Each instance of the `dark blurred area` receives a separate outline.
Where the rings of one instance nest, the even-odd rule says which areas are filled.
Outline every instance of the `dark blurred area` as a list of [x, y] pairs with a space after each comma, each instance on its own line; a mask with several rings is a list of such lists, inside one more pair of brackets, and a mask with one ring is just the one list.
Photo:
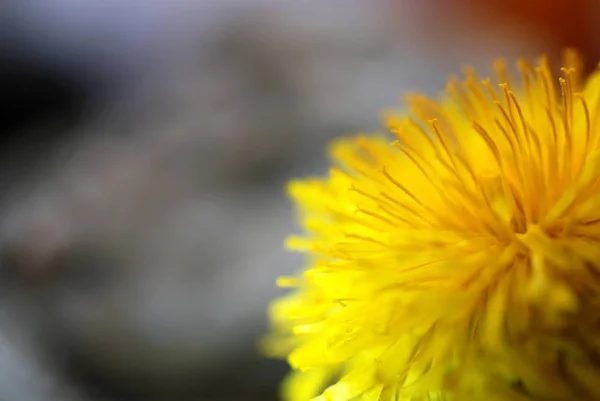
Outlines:
[[267, 330], [266, 309], [270, 300], [282, 292], [275, 287], [275, 277], [300, 269], [303, 259], [282, 249], [283, 238], [295, 229], [284, 188], [289, 178], [326, 172], [325, 145], [332, 137], [377, 129], [380, 110], [400, 106], [397, 99], [409, 89], [436, 95], [444, 86], [446, 76], [471, 63], [487, 74], [489, 61], [496, 57], [535, 57], [544, 51], [556, 57], [564, 46], [577, 46], [595, 67], [600, 47], [594, 29], [600, 9], [591, 1], [571, 2], [358, 0], [297, 1], [277, 0], [149, 0], [142, 2], [91, 0], [4, 0], [0, 5], [0, 96], [2, 141], [0, 160], [0, 401], [74, 400], [277, 400], [277, 385], [287, 370], [286, 362], [263, 359], [257, 352], [257, 341]]

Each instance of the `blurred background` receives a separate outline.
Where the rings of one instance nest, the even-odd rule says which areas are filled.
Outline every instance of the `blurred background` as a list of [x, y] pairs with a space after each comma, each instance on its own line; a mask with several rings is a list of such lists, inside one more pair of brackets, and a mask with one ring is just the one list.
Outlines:
[[577, 46], [585, 55], [588, 68], [594, 68], [600, 56], [600, 37], [596, 31], [600, 8], [593, 0], [472, 0], [3, 0], [0, 4], [0, 103], [1, 109], [0, 188], [0, 401], [177, 400], [276, 401], [278, 383], [287, 370], [286, 362], [263, 359], [256, 351], [257, 340], [267, 331], [266, 306], [280, 291], [274, 285], [276, 277], [300, 269], [303, 259], [282, 249], [283, 238], [295, 228], [284, 187], [289, 178], [326, 172], [325, 146], [332, 137], [377, 129], [382, 108], [401, 108], [400, 95], [415, 89], [434, 96], [442, 90], [447, 76], [472, 63], [485, 73], [492, 58], [536, 57], [544, 51], [556, 58], [564, 46]]

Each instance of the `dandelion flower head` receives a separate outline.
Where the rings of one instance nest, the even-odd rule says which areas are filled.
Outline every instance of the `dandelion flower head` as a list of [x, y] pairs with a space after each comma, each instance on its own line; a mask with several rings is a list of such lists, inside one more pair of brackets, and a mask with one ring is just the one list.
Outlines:
[[534, 400], [600, 400], [600, 72], [583, 79], [577, 54], [567, 50], [563, 69], [553, 71], [547, 57], [534, 64], [523, 60], [517, 63], [519, 73], [510, 76], [504, 62], [495, 62], [496, 80], [480, 79], [474, 69], [466, 68], [465, 79], [451, 79], [439, 103], [421, 95], [408, 96], [408, 114], [386, 114], [387, 133], [337, 140], [330, 149], [333, 165], [327, 177], [293, 181], [288, 186], [304, 233], [287, 239], [288, 248], [306, 253], [307, 268], [296, 276], [279, 278], [279, 285], [294, 288], [271, 307], [272, 332], [265, 342], [267, 352], [287, 358], [293, 370], [283, 385], [284, 397], [291, 401], [411, 400], [505, 401]]

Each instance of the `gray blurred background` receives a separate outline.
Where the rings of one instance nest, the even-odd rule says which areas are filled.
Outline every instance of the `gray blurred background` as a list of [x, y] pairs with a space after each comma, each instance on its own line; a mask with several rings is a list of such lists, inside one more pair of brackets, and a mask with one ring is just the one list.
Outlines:
[[544, 50], [555, 56], [563, 45], [577, 45], [594, 65], [598, 39], [587, 31], [596, 21], [597, 9], [585, 1], [563, 13], [562, 24], [509, 0], [480, 7], [466, 0], [29, 0], [3, 0], [0, 4], [0, 95], [2, 144], [0, 154], [0, 401], [90, 400], [277, 400], [277, 386], [287, 369], [285, 362], [262, 359], [255, 349], [258, 338], [267, 331], [266, 310], [269, 300], [282, 293], [274, 285], [276, 277], [302, 267], [302, 257], [283, 251], [283, 238], [295, 228], [284, 187], [289, 178], [326, 172], [325, 145], [332, 137], [377, 129], [381, 109], [401, 108], [400, 95], [412, 89], [435, 95], [444, 87], [446, 76], [471, 63], [485, 70], [493, 57], [533, 56]]

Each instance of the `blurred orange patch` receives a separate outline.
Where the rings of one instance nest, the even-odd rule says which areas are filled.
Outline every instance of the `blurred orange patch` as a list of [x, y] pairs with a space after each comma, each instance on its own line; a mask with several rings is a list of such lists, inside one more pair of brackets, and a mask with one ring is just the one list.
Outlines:
[[[600, 20], [600, 3], [596, 0], [438, 0], [419, 3], [408, 0], [388, 0], [396, 6], [398, 10], [406, 10], [407, 6], [425, 7], [425, 18], [432, 18], [434, 30], [443, 29], [445, 34], [456, 32], [465, 27], [478, 27], [484, 36], [486, 26], [504, 27], [511, 30], [518, 26], [520, 34], [536, 43], [542, 43], [546, 48], [539, 50], [557, 56], [564, 47], [577, 47], [589, 63], [588, 67], [595, 67], [597, 61], [600, 57], [600, 31], [596, 28]], [[499, 31], [493, 31], [495, 35]]]

